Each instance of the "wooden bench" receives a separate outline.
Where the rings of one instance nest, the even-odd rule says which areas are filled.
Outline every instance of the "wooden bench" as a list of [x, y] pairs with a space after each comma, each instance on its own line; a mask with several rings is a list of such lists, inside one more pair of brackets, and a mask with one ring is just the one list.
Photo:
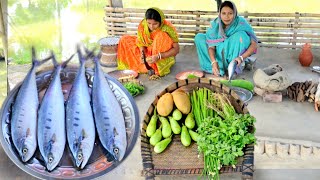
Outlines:
[[[244, 12], [239, 14], [246, 18], [249, 23], [251, 24], [258, 38], [260, 46], [283, 48], [300, 48], [303, 43], [311, 43], [313, 49], [320, 49], [320, 14], [302, 13], [254, 13]], [[180, 44], [193, 44], [195, 35], [198, 33], [205, 33], [210, 23], [210, 21], [217, 17], [218, 13], [214, 11], [190, 11], [168, 10], [163, 10], [167, 20], [169, 20], [177, 29], [179, 36]], [[105, 6], [105, 16], [104, 20], [106, 24], [107, 36], [120, 36], [125, 34], [136, 35], [137, 33], [137, 27], [139, 23], [144, 17], [145, 9], [111, 7]]]

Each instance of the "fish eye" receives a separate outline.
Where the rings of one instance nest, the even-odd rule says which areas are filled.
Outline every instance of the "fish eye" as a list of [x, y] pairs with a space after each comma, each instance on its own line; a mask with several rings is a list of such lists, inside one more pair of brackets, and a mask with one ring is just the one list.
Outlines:
[[52, 163], [54, 159], [53, 157], [49, 157], [48, 160], [49, 163]]
[[23, 148], [22, 150], [23, 154], [25, 154], [29, 151], [28, 150], [27, 148]]
[[77, 157], [79, 159], [77, 160], [82, 160], [83, 157], [82, 153], [78, 153]]
[[114, 148], [114, 150], [113, 150], [115, 154], [118, 154], [119, 153], [119, 149], [118, 148]]

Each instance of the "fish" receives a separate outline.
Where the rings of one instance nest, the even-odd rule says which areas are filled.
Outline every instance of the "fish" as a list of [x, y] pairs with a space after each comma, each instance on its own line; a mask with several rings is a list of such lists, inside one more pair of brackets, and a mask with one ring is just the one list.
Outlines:
[[125, 155], [127, 144], [125, 121], [121, 106], [115, 95], [112, 90], [108, 81], [105, 76], [109, 77], [103, 73], [99, 60], [101, 55], [100, 53], [98, 56], [92, 57], [95, 65], [94, 75], [92, 89], [92, 105], [93, 111], [97, 132], [99, 136], [99, 139], [103, 147], [113, 156], [115, 161], [121, 161]]
[[55, 69], [52, 75], [50, 83], [44, 95], [38, 111], [38, 123], [37, 134], [38, 146], [41, 154], [45, 162], [48, 171], [52, 171], [59, 163], [63, 155], [65, 147], [66, 142], [65, 121], [65, 115], [64, 96], [62, 90], [60, 75], [61, 70], [66, 67], [70, 60], [72, 59], [73, 55], [67, 60], [61, 64], [58, 63], [53, 53], [52, 54], [52, 58]]
[[85, 74], [85, 65], [86, 57], [83, 57], [79, 44], [77, 47], [77, 51], [80, 63], [80, 66], [74, 81], [67, 100], [66, 107], [66, 122], [67, 136], [68, 146], [71, 152], [75, 164], [78, 168], [83, 169], [87, 163], [92, 153], [94, 145], [95, 137], [95, 127], [91, 105], [91, 98], [89, 93], [89, 89], [87, 81]]
[[25, 162], [29, 161], [34, 154], [36, 150], [37, 146], [37, 115], [39, 104], [38, 93], [36, 79], [36, 69], [37, 67], [51, 59], [51, 57], [46, 58], [40, 61], [36, 59], [35, 47], [32, 47], [32, 67], [28, 72], [21, 85], [19, 89], [14, 103], [12, 109], [12, 113], [11, 124], [10, 124], [12, 140], [15, 147], [22, 161]]
[[229, 63], [228, 68], [228, 77], [229, 83], [230, 83], [235, 72], [235, 70], [237, 66], [237, 61], [233, 60]]

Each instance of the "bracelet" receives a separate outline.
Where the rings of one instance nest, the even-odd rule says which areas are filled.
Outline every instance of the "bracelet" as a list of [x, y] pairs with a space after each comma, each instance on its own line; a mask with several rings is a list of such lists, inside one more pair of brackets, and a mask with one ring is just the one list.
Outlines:
[[216, 61], [212, 61], [211, 64], [212, 65], [218, 62]]
[[159, 51], [158, 55], [158, 59], [162, 59], [161, 53]]
[[243, 61], [243, 57], [241, 56], [239, 56], [241, 60], [242, 63]]

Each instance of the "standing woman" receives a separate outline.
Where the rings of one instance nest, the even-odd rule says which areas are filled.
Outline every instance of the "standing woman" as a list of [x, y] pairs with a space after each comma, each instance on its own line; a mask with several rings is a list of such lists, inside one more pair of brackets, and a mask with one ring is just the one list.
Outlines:
[[175, 57], [179, 52], [178, 35], [176, 30], [170, 22], [165, 20], [163, 12], [159, 9], [154, 7], [148, 9], [145, 14], [145, 18], [141, 21], [138, 27], [138, 37], [126, 35], [121, 37], [118, 46], [118, 57], [117, 61], [119, 70], [129, 69], [134, 70], [140, 73], [147, 73], [148, 71], [143, 63], [143, 59], [142, 52], [144, 52], [148, 63], [155, 71], [155, 75], [163, 76], [170, 73], [170, 69], [175, 63]]
[[244, 18], [239, 16], [238, 15], [236, 7], [233, 2], [229, 1], [224, 1], [219, 8], [219, 16], [214, 20], [210, 23], [210, 27], [207, 29], [206, 34], [197, 34], [195, 38], [195, 42], [199, 59], [200, 66], [202, 70], [206, 72], [211, 73], [217, 76], [224, 76], [228, 67], [229, 63], [233, 60], [237, 61], [237, 65], [236, 72], [237, 74], [241, 73], [245, 65], [244, 60], [248, 57], [256, 52], [257, 46], [257, 39], [254, 32], [252, 28]]

